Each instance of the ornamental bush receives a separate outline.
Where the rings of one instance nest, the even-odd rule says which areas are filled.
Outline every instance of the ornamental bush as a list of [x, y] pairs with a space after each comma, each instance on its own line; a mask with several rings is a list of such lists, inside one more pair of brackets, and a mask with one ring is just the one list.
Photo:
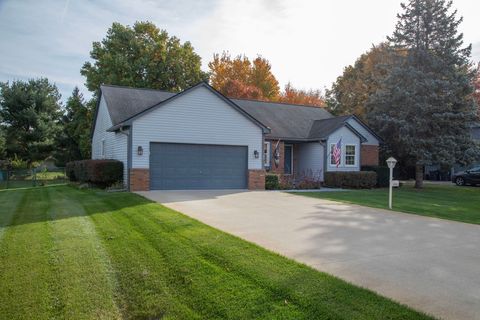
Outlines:
[[326, 172], [324, 182], [326, 186], [331, 187], [342, 188], [365, 189], [372, 188], [376, 186], [377, 182], [377, 174], [372, 171], [354, 171], [350, 172]]
[[267, 174], [265, 177], [265, 189], [268, 190], [276, 190], [280, 189], [280, 187], [279, 176], [275, 174]]
[[81, 160], [67, 163], [66, 166], [66, 172], [70, 181], [76, 181], [90, 183], [102, 187], [108, 187], [115, 183], [122, 182], [123, 178], [123, 162], [116, 160]]

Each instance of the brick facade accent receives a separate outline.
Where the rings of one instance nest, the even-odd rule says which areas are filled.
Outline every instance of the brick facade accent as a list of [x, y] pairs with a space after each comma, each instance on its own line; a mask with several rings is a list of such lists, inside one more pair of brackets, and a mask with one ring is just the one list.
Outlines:
[[361, 152], [360, 156], [361, 160], [361, 164], [362, 166], [367, 165], [378, 165], [379, 163], [379, 147], [375, 145], [361, 145]]
[[248, 188], [251, 190], [265, 190], [265, 174], [266, 176], [265, 170], [261, 169], [257, 170], [249, 170], [248, 173]]
[[149, 169], [132, 168], [129, 172], [130, 176], [129, 185], [130, 183], [130, 191], [148, 191], [150, 182], [149, 179], [150, 178], [149, 173]]

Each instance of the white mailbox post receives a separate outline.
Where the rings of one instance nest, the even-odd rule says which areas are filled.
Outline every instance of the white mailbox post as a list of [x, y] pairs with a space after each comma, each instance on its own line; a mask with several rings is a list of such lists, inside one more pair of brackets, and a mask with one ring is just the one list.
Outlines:
[[390, 157], [386, 160], [389, 170], [390, 168], [389, 186], [389, 208], [392, 209], [392, 189], [393, 173], [393, 169], [395, 166], [397, 162], [396, 158]]

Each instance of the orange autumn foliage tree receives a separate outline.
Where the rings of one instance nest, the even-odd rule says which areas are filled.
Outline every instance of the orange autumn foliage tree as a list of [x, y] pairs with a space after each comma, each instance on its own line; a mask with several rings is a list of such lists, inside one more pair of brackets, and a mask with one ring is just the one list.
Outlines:
[[312, 89], [308, 90], [295, 89], [289, 82], [285, 87], [284, 91], [280, 95], [278, 101], [285, 103], [305, 105], [321, 107], [325, 107], [325, 101], [321, 91], [317, 89], [316, 91]]
[[214, 54], [213, 60], [208, 64], [210, 71], [210, 82], [212, 86], [226, 96], [233, 98], [243, 98], [263, 100], [276, 100], [279, 94], [279, 87], [278, 82], [271, 71], [271, 66], [268, 60], [259, 56], [251, 62], [246, 56], [242, 55], [232, 58], [228, 52], [224, 52], [221, 54]]
[[280, 92], [279, 84], [271, 70], [271, 65], [268, 60], [259, 56], [252, 61], [244, 55], [239, 55], [234, 58], [227, 52], [220, 54], [214, 54], [213, 59], [208, 65], [210, 70], [210, 84], [217, 90], [226, 96], [232, 98], [251, 99], [314, 106], [325, 107], [325, 100], [320, 90], [303, 90], [294, 88], [291, 83], [286, 84], [284, 91]]
[[227, 79], [222, 87], [222, 93], [226, 96], [231, 98], [248, 99], [261, 100], [265, 100], [261, 90], [255, 86], [251, 85], [248, 85], [238, 80]]

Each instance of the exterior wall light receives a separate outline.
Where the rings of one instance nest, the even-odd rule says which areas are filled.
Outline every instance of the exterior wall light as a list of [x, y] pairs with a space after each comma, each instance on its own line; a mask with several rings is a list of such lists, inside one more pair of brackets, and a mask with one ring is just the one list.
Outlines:
[[257, 159], [259, 158], [259, 152], [256, 150], [255, 149], [253, 153], [256, 160]]
[[140, 156], [144, 155], [143, 154], [143, 150], [142, 146], [138, 146], [137, 150], [137, 154]]

